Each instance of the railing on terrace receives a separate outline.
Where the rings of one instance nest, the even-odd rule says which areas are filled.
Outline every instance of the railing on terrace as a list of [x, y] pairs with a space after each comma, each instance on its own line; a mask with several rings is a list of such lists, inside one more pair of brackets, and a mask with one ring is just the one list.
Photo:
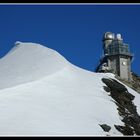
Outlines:
[[128, 55], [132, 55], [130, 52], [129, 48], [127, 44], [122, 44], [124, 45], [119, 44], [118, 46], [117, 44], [117, 47], [113, 45], [109, 46], [106, 51], [107, 55], [111, 55], [120, 54]]

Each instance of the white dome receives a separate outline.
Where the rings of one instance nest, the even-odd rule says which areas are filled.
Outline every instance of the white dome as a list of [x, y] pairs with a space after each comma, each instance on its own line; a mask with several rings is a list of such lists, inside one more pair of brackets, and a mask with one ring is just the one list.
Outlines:
[[106, 39], [114, 39], [114, 34], [111, 32], [107, 32], [105, 33], [103, 38]]

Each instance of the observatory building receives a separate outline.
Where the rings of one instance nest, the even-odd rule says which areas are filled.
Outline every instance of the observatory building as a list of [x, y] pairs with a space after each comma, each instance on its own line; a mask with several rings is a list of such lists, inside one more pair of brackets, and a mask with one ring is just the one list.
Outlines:
[[98, 72], [111, 72], [120, 77], [120, 78], [128, 81], [131, 80], [131, 66], [132, 54], [130, 53], [129, 46], [128, 44], [123, 43], [123, 38], [122, 40], [121, 34], [117, 34], [115, 37], [115, 34], [110, 32], [106, 32], [103, 36], [103, 48], [104, 54], [100, 61], [100, 63], [96, 70]]

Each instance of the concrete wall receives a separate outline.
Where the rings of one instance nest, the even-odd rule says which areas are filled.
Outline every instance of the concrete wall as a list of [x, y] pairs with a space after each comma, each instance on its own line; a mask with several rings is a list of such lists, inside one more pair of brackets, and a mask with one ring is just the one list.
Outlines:
[[[131, 65], [130, 58], [124, 57], [120, 57], [120, 77], [123, 79], [130, 80], [131, 78]], [[125, 62], [125, 66], [124, 64]]]
[[129, 68], [128, 64], [128, 60], [125, 58], [120, 57], [120, 77], [123, 79], [128, 79], [129, 75], [128, 74], [128, 66]]
[[113, 74], [114, 73], [117, 74], [119, 76], [123, 79], [130, 80], [131, 78], [131, 65], [130, 58], [126, 56], [122, 56], [116, 55], [114, 56], [110, 56], [108, 59], [108, 64], [109, 68], [114, 70]]
[[118, 71], [117, 65], [118, 67], [118, 61], [117, 57], [113, 56], [111, 57], [109, 57], [108, 60], [108, 65], [111, 70], [113, 70], [113, 73], [119, 74], [118, 73], [117, 69]]

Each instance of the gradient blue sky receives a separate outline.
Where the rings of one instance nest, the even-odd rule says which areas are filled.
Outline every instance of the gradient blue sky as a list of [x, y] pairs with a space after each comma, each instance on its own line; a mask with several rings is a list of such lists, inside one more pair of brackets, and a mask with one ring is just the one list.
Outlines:
[[1, 57], [7, 53], [14, 45], [15, 41], [28, 42], [32, 42], [39, 43], [48, 47], [54, 49], [64, 56], [68, 60], [72, 63], [80, 67], [88, 70], [93, 71], [97, 65], [102, 54], [102, 37], [104, 32], [109, 31], [116, 33], [121, 33], [125, 43], [129, 43], [131, 52], [134, 53], [134, 57], [132, 65], [132, 70], [140, 76], [140, 5], [92, 5], [93, 4], [85, 5], [36, 5], [15, 5], [0, 5], [0, 55]]

